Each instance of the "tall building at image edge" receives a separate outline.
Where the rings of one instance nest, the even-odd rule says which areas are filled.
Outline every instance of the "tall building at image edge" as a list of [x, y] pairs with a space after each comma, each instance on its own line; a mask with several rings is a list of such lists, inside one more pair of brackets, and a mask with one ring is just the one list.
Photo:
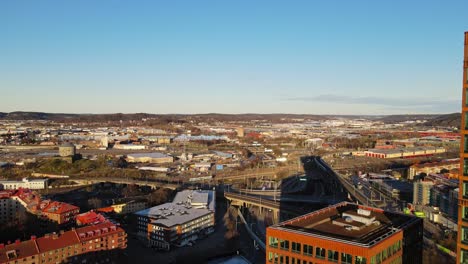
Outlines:
[[347, 202], [343, 202], [272, 226], [267, 228], [266, 253], [266, 264], [290, 263], [299, 264], [331, 263], [354, 264], [396, 264], [401, 263], [422, 264], [423, 230], [423, 219], [408, 215], [385, 211], [381, 209], [363, 206]]
[[457, 263], [468, 263], [468, 114], [467, 116], [468, 108], [468, 92], [467, 94], [468, 86], [468, 32], [465, 32], [464, 49], [462, 96], [462, 117], [461, 132], [462, 134], [460, 148], [460, 167], [459, 190], [458, 227], [457, 250]]

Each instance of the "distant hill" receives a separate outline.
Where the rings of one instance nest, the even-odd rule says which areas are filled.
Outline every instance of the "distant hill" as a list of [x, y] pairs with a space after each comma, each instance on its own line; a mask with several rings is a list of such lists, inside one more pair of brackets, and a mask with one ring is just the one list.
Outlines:
[[455, 127], [460, 128], [461, 122], [461, 113], [451, 113], [453, 114], [440, 115], [424, 123], [424, 125], [436, 127], [438, 126], [447, 127]]
[[92, 123], [117, 122], [122, 121], [127, 122], [140, 121], [144, 119], [150, 119], [152, 124], [167, 124], [171, 122], [218, 122], [247, 122], [251, 121], [279, 123], [294, 122], [301, 122], [304, 120], [327, 120], [337, 118], [378, 120], [387, 123], [397, 123], [406, 121], [429, 120], [424, 125], [433, 126], [447, 126], [460, 127], [460, 113], [456, 113], [443, 115], [393, 115], [383, 116], [361, 115], [319, 115], [297, 114], [257, 114], [253, 113], [241, 114], [221, 114], [217, 113], [199, 114], [159, 114], [137, 113], [123, 114], [125, 113], [101, 114], [78, 114], [56, 113], [34, 112], [27, 112], [17, 111], [8, 113], [0, 112], [0, 120], [41, 120], [61, 122]]
[[316, 115], [290, 114], [219, 114], [215, 113], [203, 114], [195, 114], [191, 115], [185, 114], [157, 114], [139, 113], [125, 114], [121, 113], [109, 114], [77, 114], [55, 113], [33, 112], [19, 112], [1, 113], [0, 111], [0, 119], [7, 120], [45, 120], [61, 122], [104, 122], [127, 121], [147, 119], [151, 119], [161, 121], [161, 123], [167, 123], [177, 121], [185, 121], [189, 120], [202, 121], [219, 121], [223, 122], [238, 121], [251, 121], [255, 120], [262, 121], [262, 120], [277, 123], [290, 122], [296, 118], [298, 122], [305, 119], [312, 120], [324, 120], [329, 119], [328, 117]]
[[419, 115], [393, 115], [383, 116], [377, 119], [377, 120], [381, 121], [385, 123], [398, 123], [408, 121], [427, 120], [431, 120], [435, 118], [441, 116], [439, 115], [433, 115], [425, 114], [427, 115], [421, 114]]

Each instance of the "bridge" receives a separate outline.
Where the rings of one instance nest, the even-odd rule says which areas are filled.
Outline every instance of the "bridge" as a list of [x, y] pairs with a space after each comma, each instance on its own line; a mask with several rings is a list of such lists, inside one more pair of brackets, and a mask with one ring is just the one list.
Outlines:
[[278, 201], [274, 201], [260, 197], [250, 195], [242, 194], [231, 192], [225, 192], [224, 195], [226, 199], [230, 201], [231, 204], [237, 206], [247, 208], [252, 206], [256, 206], [261, 210], [272, 210], [274, 218], [274, 222], [278, 222], [281, 218], [285, 218], [302, 215], [305, 212], [296, 207], [283, 204]]
[[[281, 183], [286, 187], [279, 190], [261, 190], [247, 189], [235, 190], [235, 192], [224, 192], [225, 198], [231, 202], [231, 204], [249, 208], [253, 206], [260, 208], [260, 210], [268, 209], [274, 211], [274, 222], [278, 221], [285, 212], [285, 217], [304, 214], [308, 210], [299, 210], [297, 204], [308, 204], [318, 206], [324, 206], [337, 203], [346, 200], [352, 200], [361, 204], [393, 211], [397, 211], [399, 206], [398, 202], [395, 198], [387, 196], [376, 189], [365, 185], [359, 188], [346, 177], [335, 172], [327, 163], [317, 156], [303, 157], [304, 166], [307, 175], [299, 177], [291, 177], [286, 179]], [[298, 178], [307, 179], [308, 184], [305, 189], [297, 188], [298, 184], [292, 182], [301, 180]], [[298, 193], [294, 193], [294, 190], [302, 190]]]
[[292, 166], [281, 167], [266, 169], [263, 168], [258, 170], [251, 170], [247, 171], [234, 175], [232, 173], [226, 174], [228, 173], [222, 173], [218, 172], [214, 180], [218, 182], [230, 181], [243, 180], [250, 178], [274, 177], [280, 172], [287, 171], [289, 176], [290, 175], [299, 173], [303, 173], [303, 171], [299, 170], [296, 165]]
[[148, 186], [152, 188], [166, 188], [174, 190], [180, 189], [180, 185], [171, 183], [165, 183], [152, 180], [139, 180], [128, 178], [102, 177], [104, 178], [95, 178], [79, 179], [73, 178], [72, 180], [82, 185], [87, 185], [106, 182], [114, 183], [119, 184], [133, 184], [141, 186]]
[[275, 190], [243, 189], [239, 190], [231, 189], [231, 192], [224, 192], [225, 198], [231, 202], [231, 204], [246, 208], [256, 209], [260, 208], [260, 214], [262, 214], [262, 210], [267, 209], [274, 212], [274, 224], [282, 218], [287, 219], [291, 216], [296, 216], [304, 214], [306, 212], [343, 201], [346, 197], [344, 188], [341, 187], [338, 180], [330, 176], [330, 172], [316, 161], [316, 157], [307, 157], [302, 161], [304, 164], [305, 174], [298, 175], [286, 178], [281, 180], [280, 188], [275, 184]]
[[335, 172], [327, 163], [320, 158], [316, 158], [316, 162], [326, 170], [329, 174], [337, 179], [346, 190], [349, 194], [348, 197], [355, 201], [364, 205], [366, 205], [387, 210], [396, 211], [400, 210], [399, 206], [400, 202], [396, 199], [394, 197], [390, 197], [379, 190], [371, 187], [368, 183], [364, 183], [360, 185], [360, 188], [358, 188], [346, 177], [340, 174]]

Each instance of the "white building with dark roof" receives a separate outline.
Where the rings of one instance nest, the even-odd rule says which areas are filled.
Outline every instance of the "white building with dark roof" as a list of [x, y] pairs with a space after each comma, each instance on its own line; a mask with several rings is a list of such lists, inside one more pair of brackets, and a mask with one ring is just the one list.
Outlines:
[[138, 153], [128, 154], [127, 156], [127, 160], [128, 162], [137, 163], [172, 163], [173, 161], [173, 157], [165, 154], [163, 153], [156, 152], [152, 152], [150, 153]]
[[32, 179], [24, 178], [20, 181], [16, 180], [1, 180], [0, 183], [0, 190], [4, 189], [5, 190], [13, 190], [21, 188], [30, 189], [46, 189], [48, 186], [48, 179]]
[[145, 239], [149, 246], [168, 250], [173, 246], [183, 246], [214, 231], [215, 219], [215, 191], [185, 190], [178, 193], [173, 202], [167, 203], [153, 207], [137, 212], [138, 220], [138, 235]]

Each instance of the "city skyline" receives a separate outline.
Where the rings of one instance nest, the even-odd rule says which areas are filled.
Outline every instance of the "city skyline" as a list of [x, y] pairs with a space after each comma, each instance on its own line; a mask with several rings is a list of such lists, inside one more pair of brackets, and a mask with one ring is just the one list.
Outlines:
[[370, 1], [354, 1], [350, 3], [297, 1], [285, 3], [260, 1], [255, 3], [240, 0], [234, 4], [209, 1], [166, 3], [141, 1], [137, 3], [96, 2], [64, 3], [53, 1], [44, 1], [40, 3], [0, 2], [0, 31], [4, 40], [0, 44], [0, 91], [0, 112], [29, 111], [64, 113], [133, 113], [142, 112], [160, 114], [247, 113], [340, 114], [440, 114], [458, 112], [461, 104], [459, 89], [461, 80], [463, 36], [468, 24], [463, 18], [468, 3], [456, 0], [449, 5], [434, 1], [378, 3]]

